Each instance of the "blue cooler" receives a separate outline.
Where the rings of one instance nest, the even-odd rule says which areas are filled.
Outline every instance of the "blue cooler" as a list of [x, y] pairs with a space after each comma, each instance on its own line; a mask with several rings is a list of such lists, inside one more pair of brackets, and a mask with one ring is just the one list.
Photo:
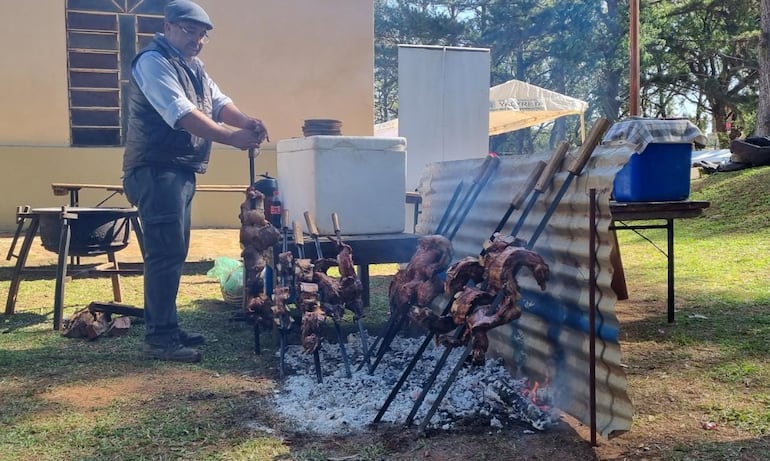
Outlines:
[[616, 175], [613, 185], [613, 199], [620, 202], [640, 202], [685, 200], [689, 197], [690, 185], [692, 143], [651, 143], [640, 153], [636, 153], [631, 156], [629, 161]]

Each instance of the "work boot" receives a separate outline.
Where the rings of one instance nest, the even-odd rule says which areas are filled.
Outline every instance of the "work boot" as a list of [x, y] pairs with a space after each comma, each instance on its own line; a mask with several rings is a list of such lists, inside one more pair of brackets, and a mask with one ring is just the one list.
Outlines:
[[145, 343], [143, 349], [144, 358], [190, 363], [195, 363], [200, 361], [202, 357], [201, 353], [196, 349], [190, 348], [177, 343], [167, 346], [157, 346]]
[[189, 333], [182, 330], [180, 330], [179, 335], [179, 340], [182, 345], [186, 347], [201, 345], [205, 344], [205, 338], [202, 334], [190, 332]]

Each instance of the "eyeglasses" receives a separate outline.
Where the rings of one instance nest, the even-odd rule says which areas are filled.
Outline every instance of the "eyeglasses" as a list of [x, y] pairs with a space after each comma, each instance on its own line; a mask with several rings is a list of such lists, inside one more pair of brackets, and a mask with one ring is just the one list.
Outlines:
[[177, 23], [171, 23], [178, 27], [189, 39], [194, 40], [198, 40], [205, 44], [209, 43], [210, 37], [205, 30], [197, 34], [194, 30], [191, 30]]

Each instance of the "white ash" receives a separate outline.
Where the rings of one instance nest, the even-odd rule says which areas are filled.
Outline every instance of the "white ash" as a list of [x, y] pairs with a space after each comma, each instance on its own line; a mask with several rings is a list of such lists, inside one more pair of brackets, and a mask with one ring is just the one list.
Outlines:
[[[323, 342], [320, 352], [320, 359], [323, 376], [322, 383], [318, 383], [313, 361], [313, 355], [305, 353], [299, 345], [288, 345], [285, 357], [286, 378], [275, 392], [273, 402], [275, 409], [295, 430], [328, 435], [353, 433], [367, 430], [424, 339], [397, 336], [372, 375], [368, 374], [367, 366], [357, 369], [364, 360], [358, 336], [351, 333], [345, 346], [350, 362], [352, 377], [347, 378], [338, 343]], [[502, 382], [508, 388], [525, 393], [529, 386], [527, 379], [514, 380], [499, 360], [488, 359], [484, 366], [463, 366], [427, 427], [433, 429], [451, 430], [462, 420], [476, 417], [493, 427], [502, 427], [505, 421], [525, 421], [540, 430], [556, 422], [557, 416], [554, 412], [541, 410], [531, 404], [529, 409], [503, 408], [497, 398], [489, 398], [489, 390]], [[433, 372], [436, 363], [444, 352], [444, 347], [431, 342], [383, 416], [381, 423], [404, 424], [428, 376]], [[457, 348], [452, 353], [415, 416], [413, 424], [418, 426], [434, 402], [462, 352], [462, 348]], [[541, 400], [547, 394], [542, 388], [538, 396]], [[369, 345], [377, 338], [369, 337]], [[537, 416], [533, 420], [533, 408]]]

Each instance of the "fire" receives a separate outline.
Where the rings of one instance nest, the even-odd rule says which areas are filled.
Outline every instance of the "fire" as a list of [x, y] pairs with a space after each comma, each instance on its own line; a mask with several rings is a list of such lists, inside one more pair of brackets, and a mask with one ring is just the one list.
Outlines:
[[539, 381], [535, 380], [533, 385], [525, 387], [522, 391], [523, 395], [529, 399], [532, 404], [544, 410], [548, 410], [550, 406], [548, 402], [550, 390], [549, 386], [550, 382], [550, 377], [546, 375], [545, 381], [541, 384]]

